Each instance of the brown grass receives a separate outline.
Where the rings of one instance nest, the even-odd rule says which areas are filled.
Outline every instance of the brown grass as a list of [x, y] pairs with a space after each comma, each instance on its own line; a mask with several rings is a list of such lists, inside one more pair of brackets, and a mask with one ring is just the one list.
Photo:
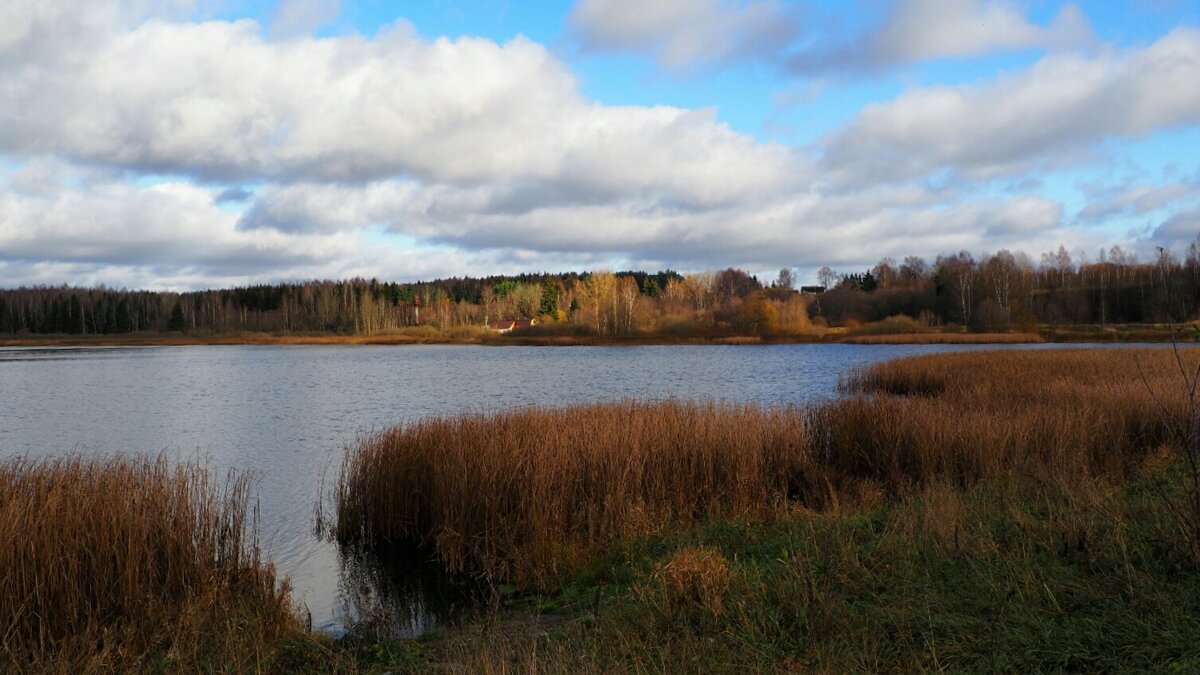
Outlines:
[[349, 455], [339, 482], [337, 535], [343, 542], [360, 538], [417, 541], [432, 545], [451, 572], [476, 572], [497, 580], [519, 579], [528, 584], [545, 585], [617, 537], [638, 534], [709, 515], [766, 515], [788, 492], [788, 483], [806, 459], [802, 410], [671, 402], [652, 404], [624, 402], [553, 409], [527, 409], [492, 415], [476, 414], [423, 420], [373, 436]]
[[[845, 386], [856, 396], [812, 406], [769, 409], [719, 404], [627, 402], [430, 419], [398, 427], [368, 439], [348, 454], [339, 482], [337, 534], [342, 541], [377, 538], [428, 544], [451, 571], [476, 573], [492, 579], [543, 588], [616, 540], [710, 517], [768, 518], [790, 508], [843, 509], [874, 505], [918, 486], [936, 483], [960, 487], [1000, 473], [1122, 477], [1149, 452], [1173, 441], [1169, 426], [1180, 424], [1187, 412], [1169, 350], [1045, 351], [1041, 352], [985, 352], [912, 358], [879, 365], [850, 376]], [[1200, 351], [1187, 351], [1184, 356], [1195, 368]]]
[[1045, 341], [1040, 335], [1029, 333], [947, 333], [929, 332], [927, 333], [911, 333], [868, 335], [853, 335], [840, 339], [842, 343], [857, 344], [1010, 344], [1041, 343]]
[[240, 671], [261, 669], [265, 646], [296, 626], [285, 585], [277, 585], [272, 567], [261, 562], [250, 522], [249, 479], [237, 474], [222, 483], [211, 480], [203, 468], [194, 464], [172, 467], [162, 460], [69, 458], [48, 460], [9, 459], [0, 463], [0, 670], [11, 672], [108, 672], [147, 669]]
[[717, 618], [724, 612], [732, 578], [729, 561], [716, 549], [705, 547], [686, 547], [674, 553], [668, 560], [655, 567], [653, 574], [655, 588], [643, 591], [659, 613], [669, 618], [690, 608], [697, 607]]

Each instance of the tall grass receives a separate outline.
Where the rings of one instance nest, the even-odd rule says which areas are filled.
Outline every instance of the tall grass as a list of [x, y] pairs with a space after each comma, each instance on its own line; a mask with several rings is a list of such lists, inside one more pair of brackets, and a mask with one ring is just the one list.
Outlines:
[[479, 573], [498, 581], [516, 580], [533, 585], [551, 584], [560, 573], [618, 537], [636, 534], [710, 515], [765, 515], [785, 496], [807, 455], [802, 410], [674, 402], [650, 404], [623, 402], [552, 409], [527, 409], [493, 415], [475, 414], [427, 419], [375, 435], [350, 454], [339, 481], [336, 533], [341, 541], [378, 538], [431, 544], [450, 571]]
[[857, 344], [1017, 344], [1040, 343], [1046, 341], [1040, 335], [1029, 333], [961, 333], [926, 332], [922, 333], [868, 334], [853, 333], [841, 339], [842, 343]]
[[254, 535], [248, 476], [233, 473], [223, 482], [213, 480], [201, 465], [116, 457], [111, 459], [74, 457], [42, 460], [15, 458], [0, 462], [0, 671], [108, 672], [150, 669], [183, 670], [253, 670], [261, 668], [262, 648], [296, 626], [285, 584], [277, 584], [273, 568], [261, 560]]
[[[830, 403], [813, 410], [826, 428], [822, 450], [825, 468], [837, 473], [870, 477], [890, 485], [941, 479], [967, 485], [997, 471], [1049, 471], [1076, 475], [1121, 477], [1147, 453], [1176, 440], [1171, 429], [1186, 418], [1185, 396], [1177, 383], [1178, 376], [1169, 350], [1062, 350], [1031, 352], [982, 352], [915, 357], [889, 362], [851, 373], [842, 388], [859, 396]], [[1193, 363], [1200, 363], [1200, 351], [1187, 355]], [[1154, 398], [1159, 397], [1166, 407], [1160, 410]]]
[[[426, 544], [449, 569], [542, 589], [616, 540], [714, 517], [766, 518], [796, 506], [827, 509], [936, 482], [968, 486], [986, 477], [1009, 472], [1121, 478], [1148, 452], [1173, 441], [1170, 429], [1185, 419], [1187, 401], [1172, 378], [1175, 366], [1168, 350], [1052, 351], [1048, 352], [986, 352], [911, 358], [871, 367], [846, 378], [847, 399], [813, 405], [779, 408], [674, 402], [624, 402], [427, 419], [376, 434], [348, 453], [338, 484], [336, 534], [342, 542], [382, 540]], [[1187, 352], [1194, 368], [1200, 352]]]

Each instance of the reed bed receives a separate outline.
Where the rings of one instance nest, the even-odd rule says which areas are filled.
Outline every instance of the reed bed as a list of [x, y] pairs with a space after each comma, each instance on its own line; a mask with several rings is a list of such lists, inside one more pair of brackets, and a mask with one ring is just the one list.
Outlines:
[[17, 457], [0, 462], [0, 669], [9, 672], [119, 672], [148, 669], [228, 671], [257, 670], [271, 642], [296, 627], [286, 585], [277, 584], [273, 568], [261, 560], [254, 533], [249, 477], [238, 473], [216, 482], [200, 464], [171, 465], [163, 460], [72, 457], [36, 460]]
[[336, 535], [343, 542], [374, 538], [430, 544], [449, 571], [477, 573], [498, 581], [518, 580], [539, 587], [553, 582], [559, 574], [617, 538], [714, 515], [764, 516], [784, 498], [807, 456], [801, 409], [667, 402], [650, 404], [621, 402], [550, 409], [526, 409], [491, 415], [477, 414], [426, 419], [370, 437], [348, 456], [338, 484]]
[[[1012, 472], [1059, 476], [1121, 478], [1149, 452], [1174, 443], [1189, 413], [1171, 350], [1058, 350], [1043, 352], [983, 352], [904, 359], [853, 373], [843, 385], [849, 397], [821, 404], [777, 408], [677, 402], [623, 402], [426, 419], [373, 436], [349, 451], [338, 482], [336, 536], [343, 542], [387, 540], [427, 545], [448, 569], [532, 588], [545, 588], [617, 540], [716, 517], [768, 518], [796, 507], [830, 509], [935, 483], [968, 486], [986, 477]], [[1182, 356], [1191, 370], [1200, 365], [1200, 351], [1186, 351]]]
[[1039, 335], [1031, 333], [957, 333], [924, 332], [920, 333], [909, 333], [850, 335], [843, 338], [840, 342], [852, 344], [1013, 344], [1044, 343], [1044, 338]]

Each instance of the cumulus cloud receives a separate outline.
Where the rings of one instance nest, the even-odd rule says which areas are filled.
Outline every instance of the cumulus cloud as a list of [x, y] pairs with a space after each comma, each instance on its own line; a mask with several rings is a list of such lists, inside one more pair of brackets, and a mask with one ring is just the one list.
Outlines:
[[557, 181], [603, 192], [649, 189], [679, 190], [683, 199], [702, 202], [744, 197], [754, 191], [779, 189], [793, 162], [789, 149], [752, 140], [715, 120], [715, 111], [659, 107], [617, 107], [594, 104], [582, 98], [572, 75], [543, 47], [520, 37], [504, 45], [481, 39], [425, 41], [402, 23], [371, 40], [355, 37], [265, 42], [252, 22], [185, 24], [150, 22], [113, 36], [78, 69], [44, 69], [38, 76], [7, 84], [0, 106], [0, 150], [16, 154], [53, 154], [81, 162], [220, 180], [277, 180], [366, 181], [399, 175], [425, 181], [479, 184], [495, 180]]
[[314, 30], [335, 20], [340, 15], [340, 0], [282, 0], [276, 7], [271, 23], [271, 35], [278, 37], [287, 37], [310, 33]]
[[236, 230], [236, 214], [225, 213], [215, 206], [212, 191], [189, 183], [168, 183], [140, 186], [123, 181], [72, 177], [52, 190], [31, 190], [11, 181], [0, 182], [0, 259], [11, 261], [151, 266], [173, 269], [200, 269], [215, 275], [250, 274], [265, 270], [280, 272], [296, 265], [310, 265], [350, 251], [338, 238], [284, 236], [276, 231], [240, 232]]
[[945, 169], [978, 177], [1006, 175], [1030, 169], [1040, 160], [1088, 148], [1091, 143], [1110, 137], [1139, 137], [1160, 129], [1200, 122], [1200, 30], [1179, 27], [1150, 46], [1088, 58], [1077, 55], [1048, 55], [1031, 68], [983, 85], [914, 88], [891, 102], [866, 106], [852, 123], [828, 139], [822, 167], [846, 180], [905, 180]]
[[1152, 239], [1165, 247], [1178, 250], [1186, 247], [1194, 242], [1200, 242], [1200, 208], [1173, 215], [1158, 226], [1153, 232]]
[[115, 32], [153, 18], [170, 19], [189, 16], [196, 11], [196, 0], [56, 0], [52, 2], [41, 2], [34, 0], [17, 0], [0, 3], [0, 67], [13, 68], [54, 61], [60, 64], [82, 62], [83, 58]]
[[995, 52], [1028, 49], [1061, 49], [1089, 44], [1093, 39], [1089, 22], [1081, 10], [1073, 5], [1066, 5], [1047, 26], [1038, 26], [1029, 21], [1013, 3], [994, 0], [901, 0], [894, 5], [885, 22], [871, 34], [859, 40], [863, 47], [847, 52], [843, 50], [823, 59], [825, 66], [861, 66], [879, 68], [932, 59], [975, 57]]
[[989, 205], [985, 202], [980, 206], [994, 206], [984, 210], [980, 215], [979, 222], [988, 236], [996, 238], [1022, 236], [1045, 231], [1060, 225], [1063, 218], [1063, 207], [1059, 202], [1032, 196], [1022, 196], [994, 205]]
[[816, 9], [807, 8], [808, 30], [802, 30], [798, 8], [775, 0], [671, 0], [649, 3], [632, 0], [580, 0], [573, 9], [569, 21], [585, 49], [604, 52], [627, 51], [653, 55], [666, 69], [679, 70], [696, 65], [719, 65], [751, 60], [806, 74], [828, 71], [880, 71], [915, 62], [944, 58], [972, 58], [999, 52], [1030, 49], [1059, 50], [1093, 45], [1096, 41], [1086, 14], [1075, 5], [1066, 5], [1045, 25], [1034, 24], [1011, 0], [894, 0], [882, 20], [861, 34], [838, 38], [829, 25], [819, 30]]
[[1080, 222], [1096, 223], [1118, 216], [1134, 215], [1139, 216], [1164, 208], [1181, 201], [1200, 196], [1200, 182], [1178, 181], [1163, 185], [1141, 184], [1099, 191], [1095, 196], [1080, 212], [1079, 217]]
[[[10, 59], [0, 80], [0, 172], [0, 267], [17, 279], [38, 279], [54, 270], [82, 279], [107, 279], [111, 269], [129, 276], [128, 284], [193, 285], [356, 275], [403, 278], [605, 265], [617, 260], [691, 270], [736, 265], [749, 269], [866, 264], [865, 257], [969, 249], [1090, 243], [1086, 235], [1062, 228], [1062, 205], [1029, 192], [1008, 198], [981, 196], [963, 181], [930, 188], [928, 176], [945, 171], [977, 176], [1004, 174], [1112, 135], [1134, 135], [1196, 119], [1198, 31], [1181, 30], [1146, 48], [1092, 58], [1056, 56], [988, 85], [916, 90], [864, 111], [851, 125], [822, 141], [823, 154], [756, 140], [721, 123], [715, 110], [657, 106], [609, 106], [587, 100], [564, 62], [531, 40], [423, 39], [403, 21], [373, 36], [267, 38], [254, 21], [175, 22], [155, 13], [90, 10], [81, 2], [78, 20], [50, 52], [32, 45], [65, 16], [43, 8], [0, 40], [0, 59]], [[719, 23], [743, 25], [748, 36], [780, 9], [775, 3], [701, 3], [696, 26], [681, 27], [678, 5], [649, 3], [623, 37], [677, 64], [693, 63], [691, 41], [710, 38], [723, 58], [740, 58], [739, 39], [703, 37]], [[575, 12], [595, 11], [590, 24], [621, 33], [621, 16], [603, 14], [619, 4], [584, 2]]]
[[235, 204], [245, 202], [253, 196], [253, 192], [241, 187], [234, 186], [223, 190], [214, 198], [214, 202], [218, 204]]
[[653, 2], [634, 0], [582, 0], [571, 10], [570, 21], [586, 49], [598, 51], [635, 51], [654, 55], [663, 66], [676, 71], [692, 65], [756, 58], [776, 60], [799, 33], [800, 25], [793, 11], [777, 0], [660, 0]]
[[995, 50], [1073, 46], [1084, 43], [1092, 37], [1088, 21], [1078, 7], [1068, 4], [1046, 28], [1033, 25], [1014, 7], [1004, 3], [979, 0], [906, 0], [895, 11], [892, 18], [873, 40], [876, 50], [889, 57], [910, 61], [934, 58], [975, 56]]
[[592, 201], [547, 199], [527, 208], [511, 209], [512, 196], [500, 187], [427, 186], [401, 181], [387, 181], [363, 186], [300, 183], [262, 189], [240, 225], [247, 229], [275, 229], [282, 232], [330, 233], [378, 227], [419, 240], [446, 245], [456, 250], [480, 252], [514, 249], [549, 258], [556, 255], [662, 261], [678, 269], [704, 269], [734, 265], [754, 270], [850, 261], [865, 265], [864, 256], [905, 255], [920, 251], [996, 248], [1055, 235], [1063, 211], [1059, 203], [1039, 198], [981, 199], [908, 185], [881, 185], [843, 194], [823, 193], [814, 188], [765, 196], [754, 201], [701, 208], [685, 208], [651, 195]]

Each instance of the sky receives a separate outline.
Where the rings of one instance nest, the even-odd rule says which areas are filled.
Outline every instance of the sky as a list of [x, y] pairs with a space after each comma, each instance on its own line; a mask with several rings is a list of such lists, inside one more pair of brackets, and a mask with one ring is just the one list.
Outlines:
[[1021, 249], [1035, 258], [1062, 245], [1083, 261], [1116, 244], [1149, 260], [1158, 245], [1181, 252], [1200, 235], [1200, 4], [1192, 0], [621, 0], [462, 1], [304, 0], [0, 0], [0, 287], [61, 284], [179, 290], [286, 281], [359, 277], [407, 281], [453, 276], [618, 269], [701, 271], [737, 267], [762, 275], [790, 266], [808, 281], [822, 265], [846, 272], [865, 270], [883, 258]]

